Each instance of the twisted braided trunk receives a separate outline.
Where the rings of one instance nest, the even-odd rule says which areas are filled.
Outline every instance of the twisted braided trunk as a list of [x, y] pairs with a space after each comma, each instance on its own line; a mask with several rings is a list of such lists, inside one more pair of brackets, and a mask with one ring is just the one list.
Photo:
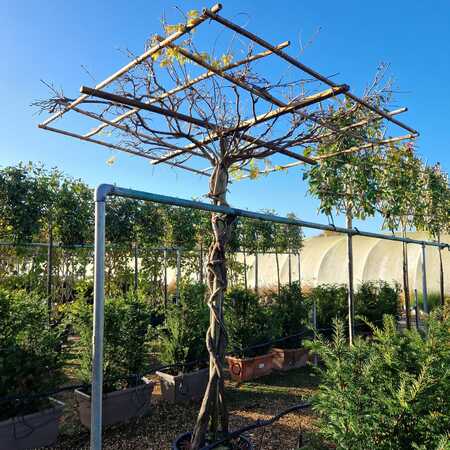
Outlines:
[[[208, 285], [210, 295], [208, 301], [210, 312], [210, 325], [207, 332], [206, 341], [210, 361], [209, 372], [209, 380], [194, 430], [191, 442], [191, 450], [197, 450], [205, 444], [205, 438], [208, 428], [214, 438], [219, 431], [228, 432], [228, 414], [224, 390], [224, 383], [223, 364], [227, 340], [226, 332], [223, 320], [223, 303], [225, 291], [227, 287], [226, 256], [226, 246], [230, 239], [235, 218], [228, 215], [213, 213], [211, 221], [213, 234], [213, 240], [208, 252]], [[210, 179], [210, 191], [209, 195], [215, 205], [228, 206], [226, 199], [226, 194], [228, 183], [228, 165], [222, 160], [215, 167]]]

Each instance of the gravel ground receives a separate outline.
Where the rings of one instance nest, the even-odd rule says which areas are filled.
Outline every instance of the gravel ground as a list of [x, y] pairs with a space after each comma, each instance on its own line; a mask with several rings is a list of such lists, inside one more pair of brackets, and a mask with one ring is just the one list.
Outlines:
[[[230, 382], [227, 385], [230, 415], [230, 428], [235, 429], [249, 424], [259, 419], [266, 419], [310, 396], [318, 382], [308, 367], [284, 373], [276, 373], [251, 383], [245, 383], [240, 385]], [[104, 450], [165, 450], [171, 448], [171, 443], [178, 434], [192, 429], [200, 405], [193, 403], [178, 405], [168, 405], [160, 400], [158, 388], [153, 396], [154, 406], [152, 413], [148, 416], [104, 429]], [[299, 438], [302, 432], [314, 430], [314, 418], [310, 410], [288, 414], [270, 427], [257, 429], [249, 435], [257, 450], [285, 450], [296, 449]], [[59, 442], [51, 450], [89, 450], [89, 434], [79, 423], [73, 394], [67, 393], [62, 398], [66, 403], [66, 413], [63, 418]]]

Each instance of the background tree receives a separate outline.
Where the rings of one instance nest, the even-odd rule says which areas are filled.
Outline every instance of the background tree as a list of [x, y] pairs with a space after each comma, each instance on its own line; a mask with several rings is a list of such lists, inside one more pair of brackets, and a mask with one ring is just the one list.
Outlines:
[[[449, 186], [448, 175], [444, 173], [439, 164], [432, 166], [426, 166], [423, 171], [423, 182], [420, 186], [424, 188], [421, 193], [421, 206], [414, 216], [414, 225], [419, 229], [425, 230], [435, 239], [440, 243], [442, 233], [450, 231], [450, 190]], [[442, 258], [442, 248], [439, 246], [440, 280], [440, 290], [441, 304], [444, 305], [444, 274]]]
[[[423, 168], [420, 159], [416, 156], [412, 145], [393, 145], [386, 148], [380, 166], [377, 177], [380, 183], [378, 202], [378, 207], [384, 219], [383, 226], [392, 231], [400, 230], [403, 237], [406, 237], [407, 230], [414, 226], [414, 218], [419, 214], [422, 203], [422, 195], [424, 187], [422, 174]], [[411, 328], [410, 305], [410, 293], [408, 271], [408, 263], [407, 244], [402, 242], [403, 254], [403, 286], [405, 301], [407, 327]]]

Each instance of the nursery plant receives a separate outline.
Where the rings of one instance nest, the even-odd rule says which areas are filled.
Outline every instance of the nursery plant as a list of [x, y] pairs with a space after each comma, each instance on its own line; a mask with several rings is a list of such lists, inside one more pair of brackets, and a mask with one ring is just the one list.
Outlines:
[[426, 334], [416, 330], [399, 332], [392, 317], [386, 316], [381, 327], [373, 326], [373, 340], [369, 341], [357, 337], [352, 348], [348, 346], [342, 322], [336, 320], [331, 342], [318, 335], [316, 341], [308, 344], [311, 349], [320, 356], [323, 366], [318, 368], [321, 383], [313, 400], [313, 409], [319, 416], [318, 430], [323, 439], [334, 444], [337, 449], [365, 450], [370, 448], [375, 450], [448, 449], [450, 444], [448, 433], [450, 426], [450, 375], [449, 371], [450, 361], [450, 321], [448, 316], [439, 311], [434, 313], [428, 322]]
[[[199, 283], [191, 283], [184, 281], [180, 289], [180, 296], [179, 303], [170, 305], [166, 311], [165, 319], [158, 332], [161, 352], [160, 356], [161, 360], [164, 364], [175, 366], [172, 370], [176, 373], [188, 371], [199, 365], [205, 368], [208, 353], [206, 347], [204, 336], [208, 327], [209, 319], [209, 310], [206, 304], [206, 286]], [[196, 363], [191, 366], [192, 362]]]
[[[105, 300], [104, 368], [104, 391], [106, 393], [138, 384], [140, 378], [131, 375], [142, 375], [147, 365], [148, 357], [148, 341], [152, 314], [152, 310], [145, 299], [134, 295], [125, 296]], [[92, 324], [93, 316], [92, 305], [82, 297], [73, 303], [68, 319], [73, 325], [74, 331], [79, 335], [80, 361], [79, 376], [82, 382], [89, 384], [91, 379], [91, 371], [92, 357], [91, 353], [92, 339]]]
[[[273, 293], [270, 297], [270, 301], [274, 319], [277, 323], [275, 339], [282, 339], [276, 343], [276, 347], [284, 349], [300, 348], [303, 336], [295, 336], [303, 332], [306, 333], [309, 322], [310, 310], [310, 300], [302, 295], [299, 282], [292, 282], [291, 284], [281, 286], [279, 293]], [[287, 339], [283, 339], [288, 336], [294, 336]]]

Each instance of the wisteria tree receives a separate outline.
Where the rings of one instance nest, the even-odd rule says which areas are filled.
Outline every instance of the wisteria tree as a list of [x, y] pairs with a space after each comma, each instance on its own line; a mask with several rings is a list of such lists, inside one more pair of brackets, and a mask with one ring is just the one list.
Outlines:
[[[132, 59], [130, 63], [94, 88], [82, 87], [82, 95], [74, 100], [57, 91], [51, 99], [40, 102], [40, 106], [54, 114], [41, 124], [42, 128], [146, 158], [154, 164], [165, 164], [210, 178], [207, 196], [215, 206], [228, 207], [228, 192], [231, 174], [241, 173], [252, 178], [262, 171], [280, 167], [293, 159], [296, 163], [317, 164], [317, 160], [303, 153], [301, 147], [316, 144], [318, 136], [326, 129], [331, 140], [348, 135], [349, 129], [342, 130], [335, 124], [335, 107], [330, 106], [338, 94], [345, 94], [376, 116], [386, 118], [415, 133], [412, 129], [394, 119], [367, 99], [360, 99], [350, 93], [348, 85], [339, 85], [300, 62], [283, 51], [288, 42], [274, 46], [217, 14], [222, 5], [216, 5], [208, 10], [187, 12], [182, 23], [172, 24], [163, 23], [164, 36], [152, 36], [144, 54]], [[223, 301], [227, 283], [226, 252], [236, 218], [231, 214], [213, 213], [211, 219], [213, 237], [208, 256], [208, 274], [210, 321], [206, 342], [210, 357], [210, 377], [189, 447], [194, 450], [204, 445], [207, 434], [212, 440], [228, 432], [228, 416], [224, 388], [223, 362], [227, 340], [223, 317]], [[69, 110], [103, 123], [83, 135], [58, 129], [48, 125]], [[197, 26], [208, 19], [213, 19], [203, 36], [203, 28]], [[268, 66], [265, 59], [276, 54], [278, 59]], [[365, 136], [359, 136], [354, 143], [365, 143]], [[206, 51], [198, 49], [197, 41], [208, 47]], [[256, 45], [263, 46], [264, 52], [255, 52]], [[380, 145], [379, 140], [371, 139], [371, 145]], [[320, 91], [319, 82], [328, 86]], [[205, 161], [209, 164], [205, 169], [200, 164]], [[111, 88], [108, 92], [102, 89], [107, 86]], [[302, 74], [306, 73], [312, 78], [305, 78]], [[104, 132], [107, 127], [113, 131]]]

